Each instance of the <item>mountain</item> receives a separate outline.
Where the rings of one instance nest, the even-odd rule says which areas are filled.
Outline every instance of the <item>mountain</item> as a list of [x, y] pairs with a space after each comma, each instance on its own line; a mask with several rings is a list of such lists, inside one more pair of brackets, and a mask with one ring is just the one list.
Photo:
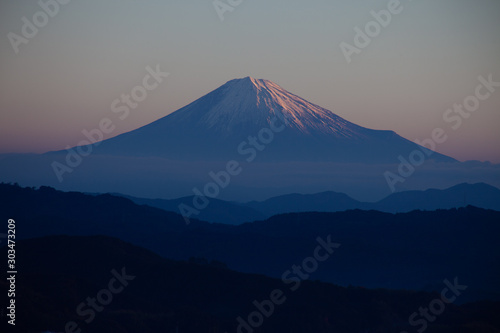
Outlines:
[[[348, 333], [371, 332], [398, 332], [423, 327], [422, 323], [411, 325], [408, 318], [421, 307], [426, 307], [441, 296], [437, 293], [382, 290], [372, 290], [351, 287], [345, 288], [315, 281], [302, 281], [298, 290], [292, 291], [290, 283], [260, 275], [244, 274], [210, 265], [168, 260], [144, 249], [113, 238], [98, 236], [85, 237], [63, 236], [53, 236], [22, 241], [17, 244], [17, 257], [23, 268], [16, 281], [16, 289], [21, 291], [16, 294], [16, 331], [29, 333], [54, 332], [113, 332], [118, 333], [173, 332], [250, 332], [254, 330], [240, 327], [239, 317], [248, 324], [250, 316], [258, 317], [257, 310], [266, 314], [255, 332], [288, 332], [292, 333], [315, 332]], [[500, 310], [500, 303], [488, 302], [477, 302], [463, 305], [447, 304], [446, 310], [435, 323], [429, 323], [429, 331], [439, 333], [456, 332], [471, 333], [500, 331], [500, 323], [497, 315]], [[1, 332], [13, 332], [5, 316], [0, 325]], [[281, 291], [277, 304], [268, 305], [273, 291]], [[8, 282], [4, 278], [0, 282], [0, 292], [7, 294]], [[72, 323], [75, 329], [68, 329]]]
[[298, 213], [278, 215], [265, 220], [236, 226], [210, 223], [194, 220], [187, 226], [181, 215], [146, 206], [140, 206], [127, 199], [110, 195], [95, 196], [72, 192], [67, 193], [47, 188], [36, 189], [0, 184], [0, 220], [15, 219], [17, 240], [52, 235], [104, 235], [118, 238], [153, 251], [169, 259], [186, 260], [191, 257], [201, 257], [226, 263], [229, 268], [242, 272], [264, 274], [278, 278], [290, 267], [311, 255], [319, 237], [341, 245], [329, 261], [325, 262], [314, 274], [314, 279], [346, 286], [350, 285], [377, 288], [424, 290], [441, 290], [443, 279], [457, 277], [470, 287], [459, 302], [488, 299], [500, 301], [500, 288], [498, 284], [500, 273], [500, 246], [498, 242], [500, 231], [500, 212], [472, 207], [428, 212], [417, 211], [397, 214], [358, 210], [332, 213]]
[[470, 205], [482, 208], [500, 211], [500, 189], [484, 183], [469, 184], [463, 183], [443, 190], [437, 189], [430, 189], [423, 191], [406, 191], [395, 193], [375, 203], [358, 201], [344, 194], [330, 191], [314, 194], [294, 194], [278, 196], [262, 201], [253, 201], [244, 204], [247, 206], [264, 213], [269, 217], [273, 215], [294, 212], [333, 212], [354, 209], [374, 210], [393, 213], [408, 212], [415, 210], [428, 210], [447, 209], [463, 207]]
[[[470, 205], [481, 208], [500, 211], [500, 189], [484, 183], [469, 184], [463, 183], [443, 190], [437, 189], [430, 189], [423, 191], [405, 191], [392, 194], [377, 202], [362, 202], [354, 199], [343, 193], [329, 191], [313, 194], [290, 194], [273, 197], [262, 201], [253, 201], [245, 203], [238, 203], [215, 199], [211, 200], [209, 205], [195, 217], [205, 221], [237, 225], [242, 223], [266, 219], [274, 215], [297, 212], [333, 212], [357, 209], [396, 213], [409, 212], [415, 210], [424, 210], [431, 211], [439, 209], [449, 209], [463, 207]], [[115, 194], [126, 197], [136, 203], [178, 213], [180, 204], [192, 205], [193, 196], [170, 200], [140, 198]]]
[[[185, 160], [228, 159], [242, 155], [250, 159], [258, 153], [260, 161], [328, 161], [374, 163], [382, 162], [393, 163], [395, 158], [401, 154], [407, 156], [416, 149], [426, 149], [403, 138], [391, 131], [373, 130], [356, 125], [321, 107], [311, 103], [287, 91], [271, 81], [254, 79], [250, 77], [232, 80], [217, 89], [186, 106], [146, 126], [104, 141], [93, 150], [98, 154], [125, 156], [151, 156]], [[453, 162], [456, 160], [435, 152], [429, 158], [436, 161]]]
[[[485, 162], [461, 163], [435, 152], [427, 156], [430, 151], [390, 131], [373, 130], [354, 124], [327, 110], [289, 92], [272, 82], [248, 77], [230, 81], [192, 103], [145, 126], [117, 136], [112, 131], [123, 118], [122, 111], [115, 109], [103, 111], [104, 122], [110, 126], [107, 130], [101, 129], [101, 122], [83, 129], [74, 141], [61, 142], [61, 146], [68, 149], [40, 154], [0, 154], [0, 180], [30, 186], [51, 186], [59, 189], [95, 193], [120, 193], [136, 197], [172, 199], [196, 195], [195, 188], [203, 192], [214, 180], [212, 176], [224, 173], [231, 164], [234, 168], [230, 180], [224, 181], [225, 188], [215, 189], [214, 199], [244, 202], [268, 198], [287, 193], [318, 193], [333, 189], [364, 201], [377, 201], [395, 191], [435, 187], [446, 188], [461, 182], [483, 182], [500, 187], [500, 166]], [[87, 143], [103, 139], [92, 146]]]
[[[216, 199], [212, 199], [207, 207], [201, 211], [196, 217], [198, 219], [209, 222], [215, 222], [235, 225], [253, 221], [265, 219], [267, 216], [259, 211], [245, 205]], [[131, 200], [135, 203], [141, 205], [145, 205], [162, 209], [168, 211], [179, 213], [179, 206], [183, 204], [188, 205], [192, 205], [194, 196], [190, 196], [171, 200], [159, 199], [154, 199], [140, 198], [118, 194], [114, 194], [118, 196], [122, 196]]]
[[263, 201], [254, 201], [245, 203], [245, 205], [259, 211], [265, 213], [267, 217], [279, 214], [295, 212], [330, 212], [343, 211], [351, 209], [362, 209], [364, 203], [358, 201], [345, 194], [331, 191], [327, 191], [315, 194], [299, 194], [297, 193], [273, 197]]
[[371, 209], [388, 212], [405, 212], [417, 209], [424, 210], [446, 209], [462, 207], [469, 205], [489, 209], [500, 211], [500, 189], [484, 183], [480, 183], [472, 184], [462, 183], [444, 190], [430, 189], [423, 191], [406, 191], [392, 194], [371, 206]]

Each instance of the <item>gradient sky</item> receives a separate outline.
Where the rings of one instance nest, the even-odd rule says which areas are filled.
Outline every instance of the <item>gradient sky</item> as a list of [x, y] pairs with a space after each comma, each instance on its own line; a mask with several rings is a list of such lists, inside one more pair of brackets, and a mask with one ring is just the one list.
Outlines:
[[99, 0], [73, 1], [61, 7], [58, 12], [16, 55], [6, 35], [10, 32], [21, 34], [22, 16], [30, 18], [41, 9], [36, 1], [0, 0], [0, 152], [43, 152], [73, 146], [83, 139], [81, 130], [95, 128], [102, 118], [118, 119], [109, 109], [113, 100], [140, 83], [146, 72], [145, 67], [158, 65], [171, 75], [124, 120], [115, 122], [117, 127], [112, 136], [140, 127], [166, 115], [189, 103], [234, 78], [249, 76], [271, 80], [293, 93], [334, 112], [350, 121], [369, 128], [393, 130], [411, 140], [428, 138], [435, 127], [443, 127], [450, 138], [436, 150], [461, 160], [477, 159], [500, 163], [500, 87], [456, 132], [441, 119], [445, 110], [474, 92], [478, 76], [492, 74], [494, 80], [500, 81], [500, 0], [402, 0], [403, 11], [348, 65], [339, 46], [342, 41], [353, 43], [355, 26], [362, 27], [371, 20], [370, 11], [385, 9], [389, 1], [275, 0], [245, 0], [221, 22], [210, 0], [176, 1], [152, 0]]

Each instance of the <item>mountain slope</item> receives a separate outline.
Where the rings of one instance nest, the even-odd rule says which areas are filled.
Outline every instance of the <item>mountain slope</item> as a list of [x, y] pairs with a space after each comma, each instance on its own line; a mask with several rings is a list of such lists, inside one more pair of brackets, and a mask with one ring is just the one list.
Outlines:
[[330, 191], [314, 194], [292, 194], [273, 197], [263, 201], [253, 201], [244, 204], [264, 213], [269, 217], [273, 215], [295, 212], [333, 212], [354, 209], [374, 210], [393, 213], [408, 212], [415, 210], [431, 210], [457, 208], [469, 205], [482, 208], [500, 211], [500, 189], [484, 183], [469, 184], [463, 183], [443, 190], [437, 189], [430, 189], [423, 191], [406, 191], [395, 193], [375, 203], [357, 201], [344, 194]]
[[500, 189], [484, 183], [480, 183], [472, 184], [462, 183], [444, 190], [430, 189], [423, 191], [408, 191], [392, 194], [378, 202], [369, 206], [370, 208], [387, 212], [404, 212], [417, 209], [426, 210], [447, 209], [461, 207], [468, 205], [500, 211]]
[[[206, 208], [201, 210], [199, 214], [195, 218], [209, 222], [215, 222], [235, 225], [253, 221], [265, 219], [266, 215], [248, 206], [244, 205], [216, 199], [211, 199], [210, 202]], [[117, 194], [115, 195], [125, 197], [140, 205], [146, 205], [162, 209], [168, 211], [179, 213], [179, 205], [184, 204], [189, 206], [193, 206], [193, 196], [190, 196], [171, 200], [139, 198]]]
[[[281, 304], [275, 305], [271, 315], [265, 317], [258, 332], [329, 332], [333, 333], [386, 332], [399, 332], [405, 329], [412, 330], [407, 318], [422, 306], [426, 306], [440, 295], [435, 293], [344, 288], [326, 283], [303, 281], [295, 293], [290, 290], [290, 285], [278, 280], [259, 275], [244, 274], [210, 266], [164, 259], [146, 250], [112, 238], [99, 236], [85, 237], [54, 236], [18, 242], [18, 257], [24, 268], [15, 283], [18, 290], [16, 328], [18, 332], [60, 332], [79, 331], [65, 329], [72, 320], [82, 332], [110, 332], [123, 333], [156, 332], [249, 332], [244, 329], [238, 330], [237, 316], [246, 319], [255, 309], [254, 301], [264, 304], [273, 290], [282, 290]], [[499, 332], [500, 325], [495, 314], [500, 308], [499, 303], [481, 302], [459, 306], [450, 303], [437, 322], [429, 327], [435, 333], [458, 332]], [[114, 287], [120, 289], [108, 303], [106, 291], [113, 286], [109, 281], [114, 281]], [[91, 306], [85, 302], [92, 298], [96, 299], [94, 317], [90, 320]], [[8, 284], [3, 278], [0, 282], [0, 292], [7, 294]], [[114, 277], [113, 270], [126, 276], [125, 284]], [[11, 333], [12, 327], [7, 328], [7, 320], [2, 320], [0, 330]], [[80, 303], [85, 305], [79, 310], [86, 315], [79, 316], [77, 310]]]
[[270, 198], [264, 201], [253, 201], [244, 204], [247, 206], [264, 213], [269, 217], [273, 215], [295, 212], [329, 212], [342, 211], [352, 209], [362, 209], [363, 203], [351, 198], [345, 194], [331, 191], [314, 194], [292, 194], [279, 196]]
[[[484, 183], [469, 184], [464, 183], [445, 189], [430, 189], [423, 191], [407, 191], [395, 193], [377, 202], [362, 202], [354, 199], [343, 193], [329, 191], [313, 194], [300, 194], [296, 193], [272, 197], [266, 200], [243, 203], [238, 203], [215, 199], [210, 200], [210, 204], [195, 217], [205, 221], [236, 225], [252, 221], [262, 220], [278, 214], [301, 212], [333, 212], [357, 209], [396, 213], [409, 212], [415, 210], [425, 210], [430, 211], [440, 209], [447, 209], [463, 207], [470, 205], [481, 208], [500, 211], [500, 189]], [[193, 206], [193, 196], [169, 200], [140, 198], [119, 194], [115, 194], [127, 198], [138, 204], [159, 208], [168, 211], [179, 213], [179, 205], [183, 204]]]
[[[416, 149], [425, 149], [403, 138], [391, 131], [373, 130], [356, 125], [329, 111], [288, 92], [273, 82], [248, 77], [229, 81], [217, 89], [186, 106], [150, 124], [135, 130], [104, 141], [95, 149], [95, 153], [110, 155], [143, 156], [159, 156], [171, 159], [205, 160], [210, 159], [226, 159], [248, 154], [250, 148], [259, 151], [259, 160], [276, 161], [328, 161], [372, 163], [383, 162], [393, 163], [398, 154], [407, 155]], [[453, 162], [455, 160], [435, 152], [429, 158], [439, 161]], [[252, 143], [249, 136], [254, 137], [257, 141]]]

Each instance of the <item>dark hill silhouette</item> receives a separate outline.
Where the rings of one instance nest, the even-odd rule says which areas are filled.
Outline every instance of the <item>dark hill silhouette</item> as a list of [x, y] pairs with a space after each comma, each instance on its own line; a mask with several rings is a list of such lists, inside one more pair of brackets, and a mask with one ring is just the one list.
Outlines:
[[[377, 202], [360, 202], [343, 193], [328, 191], [315, 194], [301, 194], [297, 193], [273, 197], [263, 201], [255, 201], [244, 203], [237, 203], [214, 199], [210, 199], [210, 203], [206, 209], [202, 210], [197, 217], [205, 221], [232, 224], [239, 224], [268, 218], [274, 215], [293, 212], [334, 212], [354, 209], [373, 210], [395, 213], [417, 210], [431, 210], [457, 208], [471, 205], [476, 207], [500, 211], [500, 189], [484, 183], [470, 184], [463, 183], [443, 190], [435, 189], [430, 189], [423, 191], [406, 191], [392, 194]], [[193, 197], [187, 197], [171, 200], [138, 198], [130, 196], [124, 196], [139, 204], [144, 204], [165, 210], [179, 213], [179, 204], [184, 203], [192, 207]]]
[[500, 273], [500, 245], [497, 238], [500, 233], [500, 212], [472, 207], [428, 212], [416, 211], [398, 214], [358, 210], [333, 213], [299, 213], [278, 215], [262, 221], [233, 226], [193, 220], [188, 226], [180, 215], [147, 206], [139, 206], [127, 199], [108, 195], [94, 196], [77, 193], [66, 193], [47, 188], [38, 190], [0, 184], [0, 211], [3, 219], [13, 218], [17, 220], [17, 238], [29, 238], [50, 235], [105, 235], [116, 237], [151, 250], [167, 258], [186, 260], [191, 257], [201, 257], [226, 263], [229, 268], [243, 272], [260, 273], [279, 278], [286, 269], [309, 255], [318, 238], [331, 236], [331, 240], [342, 245], [333, 258], [319, 267], [314, 278], [346, 286], [351, 285], [375, 288], [439, 290], [443, 279], [458, 276], [469, 285], [468, 292], [459, 301], [479, 299], [500, 299], [498, 280]]
[[381, 211], [392, 212], [404, 212], [417, 209], [426, 210], [446, 209], [462, 207], [469, 205], [489, 209], [500, 211], [500, 189], [484, 183], [480, 183], [472, 184], [462, 183], [444, 190], [430, 189], [423, 191], [408, 191], [392, 194], [380, 201], [374, 204], [370, 208]]
[[423, 191], [406, 191], [394, 193], [383, 199], [374, 203], [358, 201], [344, 194], [330, 191], [316, 194], [293, 194], [274, 197], [264, 201], [255, 201], [246, 203], [246, 205], [264, 213], [268, 216], [292, 212], [328, 212], [343, 211], [351, 209], [357, 209], [374, 210], [393, 213], [408, 212], [415, 210], [428, 210], [447, 209], [463, 207], [470, 205], [482, 208], [500, 211], [500, 189], [484, 183], [469, 184], [463, 183], [443, 190], [431, 189]]
[[[215, 222], [235, 225], [253, 221], [265, 219], [268, 216], [250, 207], [245, 205], [211, 198], [209, 204], [205, 209], [201, 210], [197, 218], [209, 222]], [[139, 198], [120, 194], [115, 194], [115, 195], [127, 198], [140, 205], [146, 205], [162, 209], [168, 211], [179, 213], [179, 205], [184, 204], [191, 207], [193, 206], [193, 196], [189, 196], [171, 200]]]
[[254, 201], [244, 204], [264, 213], [269, 217], [273, 215], [292, 212], [312, 212], [316, 211], [321, 212], [329, 212], [342, 211], [352, 209], [359, 209], [364, 204], [348, 196], [348, 195], [331, 191], [306, 195], [296, 193], [274, 197], [260, 202]]
[[[237, 317], [247, 317], [255, 308], [253, 301], [261, 302], [269, 298], [270, 291], [281, 289], [287, 300], [276, 308], [256, 332], [287, 332], [292, 333], [315, 332], [347, 333], [370, 332], [395, 332], [415, 330], [408, 324], [408, 317], [421, 307], [427, 307], [432, 300], [440, 297], [438, 293], [344, 288], [325, 283], [304, 281], [294, 293], [282, 281], [259, 275], [244, 274], [211, 266], [168, 260], [146, 250], [115, 239], [101, 236], [85, 237], [52, 236], [18, 242], [18, 259], [24, 269], [18, 277], [17, 313], [16, 329], [20, 332], [64, 332], [66, 323], [73, 321], [84, 332], [132, 332], [237, 332]], [[445, 311], [429, 328], [429, 332], [443, 333], [448, 332], [499, 332], [500, 322], [496, 314], [500, 311], [500, 303], [479, 302], [460, 306], [448, 304]], [[76, 312], [77, 306], [109, 287], [112, 271], [123, 272], [130, 278], [122, 291], [112, 296], [112, 300], [101, 309], [88, 324], [83, 321], [89, 316], [80, 317]], [[7, 282], [0, 280], [0, 292], [7, 293]], [[2, 332], [6, 329], [6, 320], [1, 321]]]

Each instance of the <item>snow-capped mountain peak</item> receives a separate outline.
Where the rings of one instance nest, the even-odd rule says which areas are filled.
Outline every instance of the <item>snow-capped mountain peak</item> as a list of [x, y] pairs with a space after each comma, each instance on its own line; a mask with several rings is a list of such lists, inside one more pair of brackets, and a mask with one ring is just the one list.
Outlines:
[[334, 135], [338, 137], [361, 137], [365, 135], [363, 128], [347, 121], [330, 111], [309, 102], [287, 91], [277, 84], [267, 80], [246, 77], [244, 78], [231, 80], [219, 88], [198, 100], [172, 114], [172, 118], [184, 119], [188, 118], [198, 126], [214, 130], [224, 135], [238, 130], [244, 124], [246, 128], [250, 123], [261, 127], [269, 124], [273, 117], [287, 120], [287, 126], [306, 134], [319, 134]]
[[[259, 158], [265, 160], [283, 160], [346, 161], [368, 163], [380, 162], [391, 163], [400, 155], [407, 155], [416, 149], [423, 148], [401, 137], [392, 131], [372, 130], [350, 122], [332, 112], [289, 92], [277, 84], [267, 80], [246, 77], [232, 80], [186, 106], [148, 125], [104, 141], [96, 151], [103, 154], [118, 155], [139, 155], [158, 156], [179, 159], [225, 159], [243, 151], [249, 136], [255, 136], [278, 119], [285, 125], [284, 130], [273, 135], [272, 144], [267, 145]], [[435, 152], [430, 158], [446, 161], [454, 160]]]

